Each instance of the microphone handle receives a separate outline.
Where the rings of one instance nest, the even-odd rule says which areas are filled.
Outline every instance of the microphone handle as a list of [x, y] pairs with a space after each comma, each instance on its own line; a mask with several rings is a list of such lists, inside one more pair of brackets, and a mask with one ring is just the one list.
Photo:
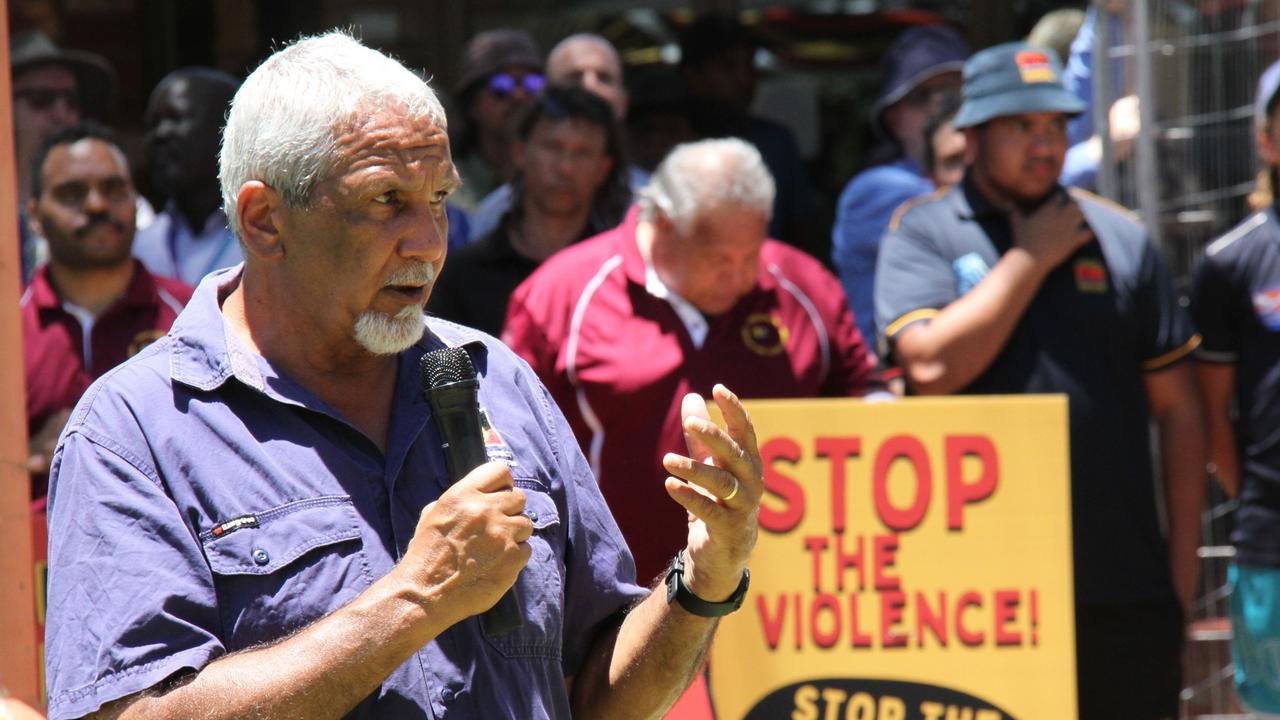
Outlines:
[[[472, 380], [453, 383], [429, 390], [428, 396], [443, 440], [446, 459], [452, 482], [456, 482], [472, 470], [487, 461], [476, 396], [477, 382]], [[506, 591], [496, 604], [482, 615], [483, 631], [491, 637], [507, 634], [523, 625], [523, 612], [514, 586]]]

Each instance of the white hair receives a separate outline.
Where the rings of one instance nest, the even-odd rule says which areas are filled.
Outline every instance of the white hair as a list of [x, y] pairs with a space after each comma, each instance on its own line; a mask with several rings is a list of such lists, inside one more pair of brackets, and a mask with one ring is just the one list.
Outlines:
[[257, 179], [278, 192], [289, 207], [307, 208], [314, 188], [341, 161], [335, 146], [335, 137], [363, 114], [384, 106], [404, 112], [406, 118], [431, 120], [445, 129], [445, 111], [435, 94], [421, 78], [390, 57], [365, 46], [346, 33], [337, 31], [301, 39], [270, 56], [243, 82], [232, 101], [222, 139], [219, 176], [229, 228], [240, 237], [236, 198], [245, 182]]
[[742, 206], [761, 212], [767, 220], [771, 218], [776, 189], [775, 182], [755, 147], [739, 138], [724, 138], [698, 141], [679, 145], [662, 161], [649, 182], [638, 194], [642, 218], [652, 219], [658, 212], [671, 220], [681, 234], [689, 232], [700, 213], [727, 205]]

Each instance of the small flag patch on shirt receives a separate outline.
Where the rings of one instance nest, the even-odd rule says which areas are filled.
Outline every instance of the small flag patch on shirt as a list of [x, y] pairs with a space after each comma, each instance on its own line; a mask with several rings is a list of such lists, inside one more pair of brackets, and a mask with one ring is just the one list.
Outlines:
[[1075, 264], [1075, 277], [1077, 288], [1080, 292], [1091, 293], [1105, 293], [1107, 289], [1107, 272], [1105, 266], [1101, 261], [1093, 259], [1080, 259]]
[[516, 466], [517, 464], [514, 454], [505, 442], [496, 428], [492, 425], [484, 408], [480, 408], [479, 412], [484, 439], [486, 454], [489, 461], [503, 461], [509, 466]]
[[214, 527], [211, 532], [214, 537], [221, 537], [236, 530], [252, 527], [253, 528], [259, 527], [258, 521], [255, 515], [246, 515], [223, 522]]

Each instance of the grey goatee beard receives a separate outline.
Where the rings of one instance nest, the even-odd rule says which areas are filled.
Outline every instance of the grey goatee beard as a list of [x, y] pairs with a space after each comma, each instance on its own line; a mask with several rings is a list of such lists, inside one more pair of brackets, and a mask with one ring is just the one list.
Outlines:
[[[405, 306], [393, 316], [374, 310], [367, 310], [359, 315], [353, 328], [354, 338], [365, 350], [375, 355], [393, 355], [408, 349], [421, 338], [425, 330], [422, 303]], [[406, 265], [384, 281], [383, 287], [410, 285], [423, 285], [429, 288], [435, 281], [434, 266], [428, 263]]]

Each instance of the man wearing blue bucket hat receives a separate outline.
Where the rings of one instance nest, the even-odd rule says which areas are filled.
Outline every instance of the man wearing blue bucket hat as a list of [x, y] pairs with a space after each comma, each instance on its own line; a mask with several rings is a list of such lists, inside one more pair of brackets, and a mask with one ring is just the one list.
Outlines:
[[[1012, 42], [975, 53], [964, 68], [964, 100], [954, 123], [966, 133], [969, 167], [960, 186], [904, 204], [893, 219], [879, 256], [876, 296], [877, 320], [892, 360], [903, 369], [910, 391], [920, 394], [1062, 393], [1068, 396], [1075, 574], [1077, 679], [1080, 718], [1164, 718], [1177, 716], [1184, 612], [1193, 598], [1204, 466], [1203, 423], [1190, 363], [1182, 362], [1200, 341], [1174, 292], [1170, 273], [1140, 224], [1124, 210], [1090, 194], [1062, 188], [1057, 181], [1068, 145], [1066, 124], [1084, 105], [1062, 87], [1059, 61], [1050, 51]], [[1164, 492], [1157, 492], [1148, 428], [1156, 428]], [[1162, 534], [1158, 498], [1163, 499], [1168, 535]]]
[[1275, 201], [1277, 169], [1280, 165], [1280, 61], [1276, 61], [1260, 76], [1255, 103], [1258, 151], [1264, 169], [1259, 179], [1258, 211], [1207, 247], [1197, 270], [1192, 295], [1192, 313], [1205, 338], [1196, 355], [1196, 367], [1208, 417], [1210, 459], [1220, 484], [1240, 501], [1231, 538], [1236, 553], [1228, 574], [1231, 587], [1232, 651], [1236, 687], [1241, 700], [1251, 710], [1280, 718], [1280, 590], [1280, 439], [1274, 431], [1280, 421], [1280, 405], [1272, 400], [1280, 386], [1275, 370], [1280, 359], [1280, 230]]
[[954, 29], [944, 26], [917, 26], [902, 33], [888, 48], [882, 60], [883, 90], [871, 109], [871, 124], [877, 136], [894, 146], [896, 158], [871, 166], [852, 178], [841, 192], [832, 233], [832, 258], [863, 337], [875, 338], [873, 297], [876, 261], [880, 243], [897, 206], [910, 199], [935, 189], [924, 171], [923, 127], [943, 96], [958, 93], [961, 70], [969, 53], [966, 43]]

